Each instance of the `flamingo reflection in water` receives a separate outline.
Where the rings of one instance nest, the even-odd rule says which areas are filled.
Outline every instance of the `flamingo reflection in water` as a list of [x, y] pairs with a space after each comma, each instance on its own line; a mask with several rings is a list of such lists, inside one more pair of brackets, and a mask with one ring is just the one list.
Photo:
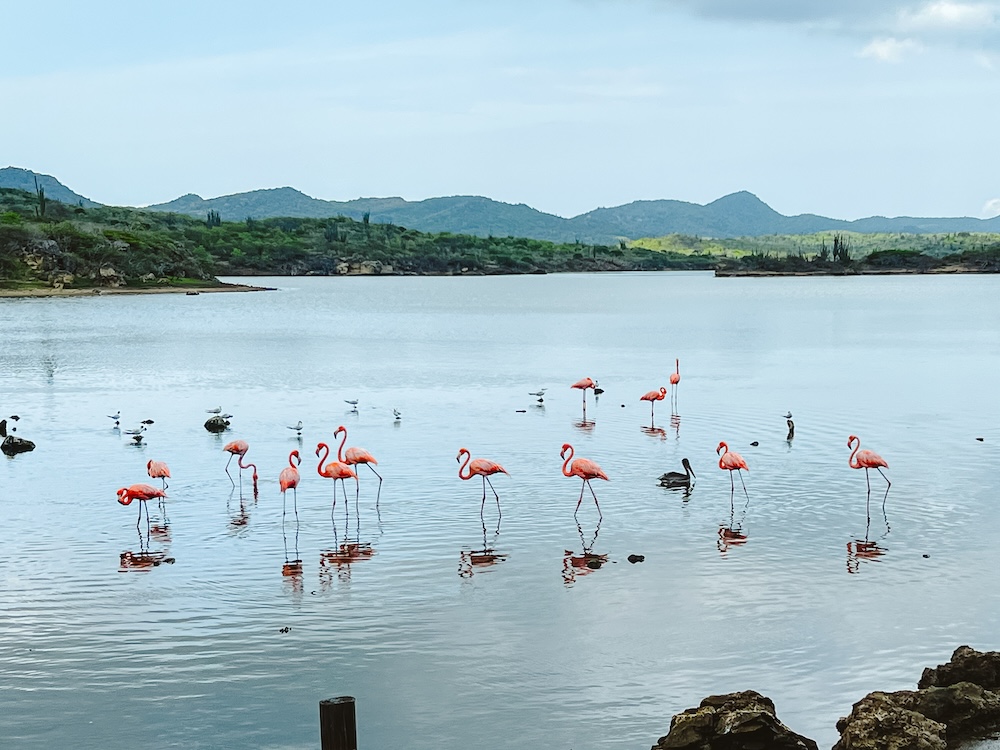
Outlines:
[[887, 552], [887, 548], [879, 544], [889, 535], [891, 529], [883, 503], [883, 520], [885, 524], [885, 532], [876, 540], [870, 540], [870, 514], [866, 520], [866, 531], [863, 539], [856, 539], [847, 543], [847, 569], [850, 574], [860, 573], [860, 563], [864, 561], [875, 562]]
[[487, 528], [484, 522], [482, 527], [483, 545], [480, 550], [461, 550], [458, 572], [459, 576], [463, 578], [471, 578], [475, 571], [488, 569], [508, 558], [508, 554], [499, 552], [495, 547], [500, 531], [500, 522], [498, 518], [498, 524], [495, 530], [491, 541], [487, 540]]
[[662, 427], [657, 427], [651, 424], [650, 426], [641, 426], [640, 429], [643, 433], [651, 437], [660, 439], [661, 441], [665, 441], [667, 437], [666, 431]]
[[360, 515], [356, 516], [356, 524], [354, 538], [350, 536], [349, 528], [345, 528], [345, 540], [340, 543], [335, 518], [331, 513], [331, 518], [334, 546], [320, 552], [320, 564], [319, 577], [321, 585], [325, 588], [329, 586], [332, 581], [332, 571], [336, 568], [338, 579], [345, 582], [351, 579], [351, 564], [368, 559], [375, 555], [376, 551], [370, 542], [361, 542]]
[[573, 585], [578, 577], [589, 575], [602, 567], [608, 562], [608, 555], [596, 553], [592, 551], [600, 530], [601, 521], [599, 520], [594, 531], [589, 544], [586, 541], [582, 526], [577, 522], [577, 529], [580, 536], [582, 551], [578, 554], [571, 550], [565, 550], [563, 559], [562, 572], [563, 583], [567, 586]]
[[234, 532], [239, 532], [245, 529], [248, 525], [250, 516], [245, 499], [241, 492], [239, 496], [238, 508], [233, 509], [233, 501], [236, 494], [235, 486], [231, 491], [226, 502], [226, 510], [229, 517], [229, 529]]
[[680, 415], [673, 411], [670, 418], [670, 427], [674, 430], [675, 434], [675, 440], [679, 440], [679, 431], [681, 423], [681, 419]]
[[720, 525], [718, 532], [718, 538], [716, 543], [718, 551], [724, 556], [732, 548], [739, 547], [747, 543], [748, 539], [748, 535], [743, 528], [749, 508], [749, 498], [747, 498], [740, 515], [739, 521], [736, 520], [735, 513], [735, 509], [732, 504], [730, 517], [728, 525]]

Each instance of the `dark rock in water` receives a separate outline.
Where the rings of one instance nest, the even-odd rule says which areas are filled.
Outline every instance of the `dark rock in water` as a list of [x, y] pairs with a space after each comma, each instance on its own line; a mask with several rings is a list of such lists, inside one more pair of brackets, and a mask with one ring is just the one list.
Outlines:
[[832, 750], [946, 750], [946, 726], [898, 702], [895, 693], [873, 692], [854, 705], [850, 716], [837, 721], [837, 729], [842, 735]]
[[918, 688], [950, 686], [962, 682], [971, 682], [991, 690], [1000, 690], [1000, 652], [979, 652], [968, 646], [961, 646], [954, 651], [950, 661], [935, 668], [925, 668], [919, 681]]
[[210, 432], [217, 433], [223, 432], [229, 427], [230, 423], [229, 421], [220, 416], [216, 415], [208, 419], [204, 424], [205, 429]]
[[672, 718], [669, 734], [661, 738], [651, 750], [818, 750], [816, 742], [793, 732], [777, 719], [773, 701], [754, 691], [745, 691], [736, 693], [706, 697], [697, 708], [688, 709]]
[[586, 566], [591, 569], [599, 569], [603, 566], [603, 561], [599, 559], [592, 559], [587, 559]]
[[1000, 727], [1000, 652], [979, 652], [967, 646], [961, 646], [953, 653], [951, 662], [924, 670], [916, 691], [876, 692], [870, 694], [854, 705], [850, 716], [841, 719], [836, 725], [842, 736], [832, 750], [902, 750], [912, 748], [942, 750], [963, 740], [983, 735]]
[[643, 562], [645, 558], [644, 555], [630, 554], [627, 558], [629, 562], [633, 564]]
[[0, 445], [0, 449], [5, 455], [12, 456], [21, 453], [33, 451], [35, 449], [35, 445], [32, 441], [11, 435], [8, 435]]

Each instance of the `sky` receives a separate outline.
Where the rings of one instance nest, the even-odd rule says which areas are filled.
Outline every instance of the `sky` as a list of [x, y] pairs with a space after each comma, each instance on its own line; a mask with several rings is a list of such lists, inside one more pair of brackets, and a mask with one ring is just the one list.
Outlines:
[[704, 204], [738, 190], [749, 190], [782, 214], [814, 213], [848, 220], [868, 216], [995, 216], [1000, 212], [1000, 0], [570, 0], [305, 2], [92, 0], [87, 2], [10, 3], [0, 18], [0, 164], [48, 173], [87, 198], [113, 205], [149, 205], [194, 192], [205, 198], [285, 185], [326, 200], [397, 196], [410, 200], [449, 195], [481, 195], [567, 217], [636, 200], [674, 199]]

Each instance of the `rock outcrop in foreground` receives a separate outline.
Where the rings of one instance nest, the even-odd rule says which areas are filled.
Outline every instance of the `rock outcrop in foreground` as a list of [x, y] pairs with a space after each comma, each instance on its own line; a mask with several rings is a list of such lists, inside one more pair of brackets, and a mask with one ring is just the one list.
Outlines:
[[[962, 741], [996, 731], [1000, 726], [1000, 652], [979, 652], [968, 646], [960, 646], [948, 663], [924, 670], [916, 690], [871, 693], [855, 704], [850, 714], [836, 722], [840, 737], [832, 750], [944, 750], [957, 747]], [[698, 708], [689, 709], [673, 717], [669, 734], [659, 740], [652, 750], [816, 750], [817, 743], [795, 733], [778, 720], [772, 700], [753, 691], [706, 697]]]
[[778, 720], [773, 702], [755, 691], [745, 691], [736, 693], [706, 697], [697, 708], [689, 709], [673, 717], [668, 735], [661, 738], [651, 750], [748, 750], [752, 748], [763, 750], [819, 750], [816, 742], [795, 733]]

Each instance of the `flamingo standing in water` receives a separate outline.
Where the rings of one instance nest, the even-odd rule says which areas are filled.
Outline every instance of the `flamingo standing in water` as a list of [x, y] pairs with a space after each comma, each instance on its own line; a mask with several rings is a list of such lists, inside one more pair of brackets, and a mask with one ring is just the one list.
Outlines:
[[238, 464], [240, 471], [240, 479], [242, 476], [242, 470], [248, 468], [253, 468], [253, 487], [255, 498], [257, 494], [257, 483], [258, 477], [256, 464], [250, 463], [244, 464], [243, 459], [249, 448], [248, 442], [242, 440], [235, 440], [225, 445], [223, 450], [231, 454], [226, 466], [226, 472], [235, 487], [235, 483], [232, 479], [228, 469], [233, 456], [238, 456]]
[[[510, 474], [499, 464], [483, 458], [471, 459], [471, 452], [466, 448], [461, 448], [456, 458], [461, 463], [458, 474], [459, 478], [467, 481], [477, 474], [483, 478], [483, 493], [481, 507], [481, 520], [484, 512], [486, 495], [486, 488], [487, 482], [495, 496], [498, 509], [498, 516], [502, 516], [499, 501], [499, 497], [487, 476], [498, 473]], [[464, 454], [465, 461], [461, 462]], [[463, 474], [464, 469], [468, 472]]]
[[320, 459], [317, 468], [318, 475], [334, 480], [334, 494], [331, 517], [335, 509], [336, 499], [336, 480], [341, 480], [343, 490], [345, 499], [345, 512], [347, 505], [346, 487], [344, 484], [344, 480], [349, 477], [357, 479], [357, 475], [353, 469], [345, 463], [338, 461], [331, 461], [324, 466], [324, 463], [329, 456], [330, 452], [329, 446], [324, 443], [319, 443], [316, 448], [316, 456], [319, 457], [321, 451], [325, 451]]
[[608, 477], [598, 464], [586, 458], [580, 458], [574, 459], [574, 448], [567, 443], [562, 446], [560, 457], [565, 459], [562, 468], [563, 475], [569, 477], [576, 476], [582, 478], [581, 493], [574, 513], [575, 517], [582, 502], [584, 488], [589, 487], [594, 498], [599, 514], [599, 518], [603, 518], [600, 507], [592, 486], [589, 480], [599, 478], [609, 482]]
[[640, 400], [645, 400], [651, 402], [651, 420], [653, 420], [655, 401], [662, 400], [665, 398], [667, 391], [666, 387], [660, 387], [659, 389], [650, 391], [640, 397]]
[[724, 442], [720, 442], [717, 448], [717, 454], [720, 454], [719, 465], [720, 469], [727, 470], [730, 472], [731, 484], [731, 502], [734, 489], [734, 483], [732, 475], [734, 471], [740, 472], [741, 483], [749, 502], [749, 497], [747, 493], [741, 470], [745, 470], [749, 471], [747, 464], [741, 455], [728, 449], [728, 445]]
[[169, 487], [166, 482], [166, 478], [170, 478], [171, 474], [168, 466], [165, 462], [150, 460], [147, 464], [147, 473], [152, 478], [161, 478], [163, 490]]
[[285, 494], [288, 489], [293, 489], [293, 499], [297, 515], [297, 486], [300, 480], [300, 475], [296, 465], [301, 465], [301, 459], [298, 450], [292, 450], [289, 455], [289, 466], [283, 469], [279, 475], [279, 482], [280, 490], [283, 496], [283, 515], [284, 517], [285, 498]]
[[[869, 469], [875, 467], [887, 482], [886, 494], [883, 500], [883, 509], [891, 483], [882, 471], [881, 467], [889, 468], [887, 462], [878, 454], [868, 449], [860, 450], [860, 439], [854, 435], [850, 435], [847, 444], [849, 448], [854, 447], [848, 462], [850, 467], [856, 469], [864, 468], [866, 472], [866, 482], [868, 489], [868, 498], [865, 505], [870, 502], [870, 490]], [[868, 515], [870, 520], [870, 511]]]
[[675, 359], [675, 373], [670, 374], [669, 380], [671, 387], [673, 397], [677, 397], [676, 396], [677, 387], [679, 383], [681, 378], [679, 372], [679, 359]]
[[[128, 487], [121, 488], [117, 491], [118, 501], [121, 505], [126, 506], [132, 503], [133, 500], [138, 500], [143, 502], [139, 505], [139, 512], [137, 520], [137, 530], [141, 520], [143, 507], [146, 506], [146, 501], [155, 498], [163, 498], [167, 497], [164, 491], [147, 484], [135, 484]], [[147, 527], [147, 533], [149, 530], [149, 516], [148, 507], [146, 507]]]
[[[350, 466], [355, 466], [361, 464], [366, 464], [379, 479], [376, 503], [376, 508], [378, 508], [382, 478], [380, 474], [374, 469], [372, 465], [377, 465], [378, 461], [367, 451], [358, 447], [350, 447], [344, 450], [344, 446], [347, 438], [347, 428], [341, 424], [334, 433], [334, 439], [338, 434], [343, 433], [343, 437], [338, 447], [337, 460]], [[356, 505], [359, 492], [359, 481], [355, 474], [356, 484]]]
[[592, 389], [596, 391], [597, 385], [595, 381], [588, 377], [582, 379], [571, 385], [571, 388], [582, 390], [582, 396], [584, 421], [586, 421], [586, 389]]

